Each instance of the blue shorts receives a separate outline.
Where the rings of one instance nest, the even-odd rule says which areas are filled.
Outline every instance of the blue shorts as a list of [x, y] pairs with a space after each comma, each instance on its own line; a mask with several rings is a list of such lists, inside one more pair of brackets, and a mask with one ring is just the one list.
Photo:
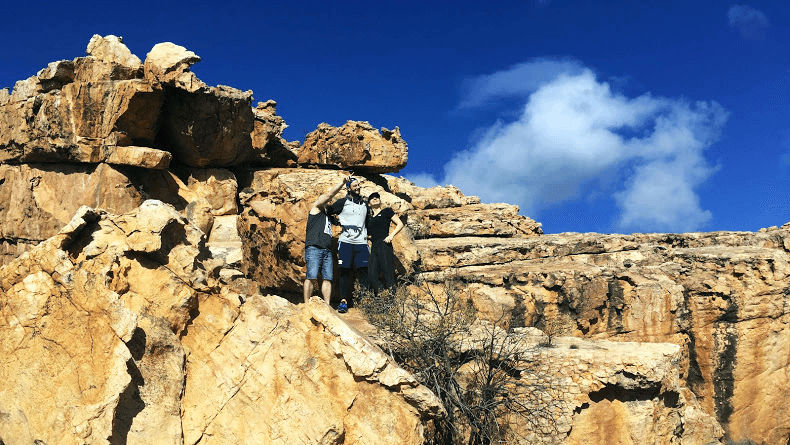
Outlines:
[[320, 269], [322, 279], [325, 280], [331, 281], [333, 277], [333, 266], [331, 250], [313, 246], [305, 246], [305, 259], [307, 272], [305, 277], [309, 280], [313, 280], [318, 279], [319, 269]]
[[338, 265], [342, 268], [351, 268], [352, 264], [357, 268], [368, 267], [369, 255], [369, 249], [367, 244], [352, 244], [341, 242], [338, 243]]

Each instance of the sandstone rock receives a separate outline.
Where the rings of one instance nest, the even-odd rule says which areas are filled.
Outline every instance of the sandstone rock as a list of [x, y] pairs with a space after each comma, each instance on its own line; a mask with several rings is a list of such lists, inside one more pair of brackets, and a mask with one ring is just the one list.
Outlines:
[[[236, 215], [214, 216], [210, 235], [207, 244], [213, 258], [221, 259], [223, 264], [222, 268], [235, 267], [241, 267], [241, 263], [243, 259], [243, 244], [238, 232], [237, 223], [239, 217]], [[242, 275], [241, 272], [235, 271]]]
[[12, 102], [24, 101], [37, 96], [41, 93], [43, 89], [38, 77], [33, 76], [28, 79], [17, 81], [14, 86], [10, 100]]
[[163, 117], [161, 136], [165, 144], [172, 147], [174, 155], [180, 162], [193, 167], [204, 167], [208, 166], [221, 167], [241, 164], [251, 156], [252, 148], [251, 134], [254, 120], [251, 107], [252, 91], [243, 92], [229, 87], [219, 86], [211, 89], [194, 92], [186, 89], [176, 88], [168, 91], [166, 103], [167, 112]]
[[147, 55], [144, 66], [145, 77], [153, 82], [159, 83], [192, 92], [205, 92], [209, 89], [207, 85], [198, 79], [190, 70], [190, 66], [200, 61], [200, 57], [183, 47], [169, 42], [163, 42], [155, 45]]
[[278, 441], [318, 443], [331, 437], [342, 438], [347, 443], [423, 444], [423, 419], [443, 414], [438, 400], [376, 347], [345, 324], [334, 311], [318, 299], [298, 309], [277, 296], [243, 295], [213, 286], [214, 280], [203, 267], [206, 254], [202, 234], [171, 206], [150, 199], [132, 212], [115, 216], [83, 206], [60, 232], [0, 269], [0, 392], [0, 437], [4, 443], [126, 444], [271, 443]]
[[169, 152], [147, 147], [123, 146], [119, 146], [106, 158], [106, 162], [110, 164], [125, 165], [135, 166], [150, 169], [164, 169], [168, 167], [171, 160], [172, 156]]
[[435, 209], [453, 207], [458, 207], [464, 205], [480, 204], [480, 198], [473, 196], [464, 196], [459, 189], [450, 185], [445, 187], [438, 186], [427, 189], [419, 187], [402, 177], [398, 178], [391, 176], [386, 176], [388, 187], [394, 194], [401, 197], [408, 198], [409, 202], [414, 209]]
[[427, 238], [415, 240], [415, 244], [420, 253], [422, 259], [422, 270], [427, 271], [441, 270], [450, 267], [460, 267], [478, 265], [500, 264], [518, 260], [527, 256], [529, 251], [537, 242], [527, 238], [504, 238], [476, 236], [472, 237], [440, 238]]
[[99, 164], [98, 166], [0, 165], [0, 238], [8, 240], [20, 240], [38, 243], [54, 235], [69, 222], [78, 208], [85, 205], [119, 213], [130, 211], [142, 203], [141, 195], [124, 173], [106, 164]]
[[[55, 62], [39, 72], [39, 76], [18, 82], [9, 98], [0, 102], [0, 163], [40, 162], [115, 163], [151, 168], [166, 168], [170, 161], [166, 148], [182, 163], [194, 167], [238, 165], [254, 157], [251, 136], [255, 125], [251, 107], [252, 93], [224, 86], [208, 87], [188, 70], [200, 58], [183, 48], [172, 44], [159, 44], [148, 54], [144, 77], [142, 64], [116, 36], [94, 36], [88, 47], [88, 56], [69, 61]], [[279, 125], [275, 122], [269, 132], [277, 133]]]
[[[485, 238], [418, 239], [424, 267], [438, 271], [421, 275], [427, 280], [440, 282], [448, 272], [467, 283], [483, 313], [495, 314], [503, 308], [523, 317], [523, 324], [544, 328], [557, 319], [569, 335], [649, 342], [669, 342], [682, 346], [682, 376], [705, 412], [716, 417], [726, 431], [728, 440], [780, 443], [787, 438], [790, 406], [778, 394], [780, 388], [790, 383], [780, 370], [790, 366], [790, 330], [786, 286], [790, 269], [785, 242], [790, 234], [785, 228], [758, 233], [730, 232], [638, 235], [560, 234], [523, 239]], [[757, 408], [771, 405], [770, 416]]]
[[122, 38], [111, 35], [103, 37], [99, 35], [94, 35], [89, 42], [86, 52], [87, 55], [112, 67], [112, 74], [108, 77], [113, 80], [126, 79], [132, 79], [138, 77], [142, 72], [143, 67], [140, 59], [132, 53], [123, 43]]
[[[178, 352], [162, 346], [178, 342], [176, 333], [183, 329], [196, 300], [196, 288], [201, 288], [200, 272], [192, 268], [199, 249], [188, 240], [195, 240], [187, 226], [173, 231], [173, 223], [182, 224], [180, 217], [165, 206], [149, 201], [144, 211], [148, 222], [135, 225], [137, 216], [129, 215], [112, 220], [84, 206], [59, 233], [0, 270], [0, 282], [3, 316], [0, 322], [3, 398], [0, 409], [4, 414], [0, 423], [0, 435], [6, 443], [113, 443], [144, 427], [136, 421], [154, 420], [148, 427], [165, 428], [144, 434], [146, 441], [133, 441], [128, 443], [180, 443], [178, 398], [183, 378], [170, 373], [180, 368]], [[166, 255], [150, 248], [169, 244], [173, 248]], [[165, 329], [151, 329], [145, 318]]]
[[237, 214], [238, 210], [236, 201], [238, 184], [235, 175], [229, 170], [215, 168], [201, 169], [178, 169], [176, 173], [185, 178], [185, 185], [189, 193], [184, 194], [185, 199], [190, 202], [200, 198], [206, 199], [209, 204], [211, 214], [216, 216]]
[[[135, 156], [129, 156], [130, 148], [116, 154], [117, 147], [135, 145], [152, 146], [155, 139], [158, 111], [164, 98], [148, 84], [138, 80], [78, 82], [70, 82], [58, 89], [44, 93], [37, 77], [34, 81], [23, 87], [18, 84], [9, 102], [0, 107], [0, 162], [80, 162], [93, 163], [114, 161], [120, 163], [134, 162]], [[149, 148], [150, 153], [139, 159], [147, 161], [154, 152], [159, 159], [152, 164], [160, 168], [167, 155]]]
[[150, 171], [117, 167], [105, 164], [85, 165], [28, 164], [24, 165], [0, 165], [0, 243], [5, 246], [5, 255], [0, 255], [0, 266], [42, 241], [56, 234], [69, 220], [79, 207], [84, 206], [104, 209], [109, 212], [120, 213], [131, 211], [148, 198], [158, 199], [173, 205], [180, 211], [184, 211], [188, 201], [180, 195], [195, 199], [177, 177], [166, 170]]
[[324, 442], [414, 444], [423, 443], [422, 426], [418, 420], [419, 414], [430, 416], [442, 411], [436, 397], [424, 405], [414, 407], [404, 394], [405, 390], [420, 388], [409, 374], [399, 371], [400, 378], [391, 379], [399, 368], [380, 350], [349, 328], [325, 303], [314, 300], [298, 309], [278, 298], [256, 296], [239, 308], [238, 301], [215, 299], [200, 306], [206, 310], [195, 320], [183, 342], [189, 351], [187, 363], [187, 385], [184, 397], [184, 440], [186, 444], [205, 443], [273, 443]]
[[295, 167], [297, 158], [298, 142], [288, 142], [282, 139], [282, 134], [287, 126], [282, 118], [276, 115], [276, 102], [272, 100], [264, 102], [259, 102], [253, 110], [254, 120], [254, 128], [251, 136], [253, 152], [249, 160], [251, 163], [274, 167]]
[[[346, 173], [335, 170], [270, 169], [249, 172], [249, 177], [244, 178], [240, 200], [244, 208], [239, 221], [239, 231], [244, 241], [244, 267], [246, 273], [266, 287], [277, 288], [284, 292], [301, 292], [304, 279], [304, 240], [307, 215], [311, 206], [317, 198], [340, 182]], [[408, 235], [404, 233], [395, 237], [394, 244], [397, 265], [402, 271], [410, 270], [419, 257]], [[361, 181], [361, 194], [366, 196], [375, 191], [380, 191], [383, 203], [400, 213], [410, 206], [407, 202], [381, 189], [377, 184], [382, 182], [380, 177], [371, 176], [376, 182], [359, 177]], [[334, 199], [340, 199], [345, 193], [341, 191]]]
[[478, 236], [519, 237], [537, 236], [542, 234], [541, 224], [523, 216], [518, 215], [518, 206], [503, 204], [473, 204], [459, 207], [419, 210], [410, 213], [409, 221], [410, 227], [415, 236], [420, 238], [435, 237]]
[[[515, 328], [507, 335], [490, 327], [479, 326], [463, 343], [468, 351], [480, 344], [476, 339], [498, 338], [503, 344], [493, 349], [508, 351], [508, 368], [518, 378], [511, 395], [526, 413], [526, 419], [514, 414], [510, 419], [509, 443], [562, 443], [566, 444], [653, 443], [721, 444], [723, 430], [716, 420], [703, 413], [693, 394], [684, 387], [678, 375], [682, 352], [680, 346], [663, 343], [650, 344], [587, 340], [561, 337], [552, 339], [552, 347], [546, 346], [546, 336], [533, 328]], [[461, 386], [468, 385], [475, 368], [471, 362], [459, 369]]]
[[333, 127], [323, 123], [313, 132], [307, 135], [304, 142], [298, 152], [298, 161], [300, 165], [334, 166], [340, 168], [352, 168], [358, 171], [362, 171], [379, 173], [396, 172], [406, 165], [408, 154], [408, 148], [397, 127], [393, 131], [383, 128], [380, 133], [367, 122], [349, 121], [341, 127]]
[[47, 67], [38, 72], [36, 77], [38, 78], [44, 93], [54, 90], [61, 89], [65, 85], [74, 81], [75, 75], [75, 67], [73, 61], [64, 60], [50, 63]]

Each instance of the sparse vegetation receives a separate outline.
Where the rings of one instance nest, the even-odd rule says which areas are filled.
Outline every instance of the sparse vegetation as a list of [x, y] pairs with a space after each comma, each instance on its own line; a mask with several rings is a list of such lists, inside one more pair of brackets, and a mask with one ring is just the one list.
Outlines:
[[546, 341], [541, 343], [541, 346], [548, 347], [554, 347], [556, 338], [563, 335], [566, 335], [568, 330], [568, 322], [562, 319], [560, 315], [556, 315], [545, 319], [543, 325], [543, 331], [546, 335]]
[[557, 414], [562, 392], [554, 378], [541, 370], [541, 352], [535, 345], [526, 341], [518, 329], [504, 329], [499, 324], [480, 320], [466, 286], [460, 281], [448, 279], [443, 283], [403, 282], [391, 289], [380, 292], [377, 296], [358, 287], [357, 294], [360, 308], [378, 329], [380, 343], [401, 366], [413, 373], [420, 382], [431, 389], [443, 403], [448, 415], [434, 422], [428, 443], [447, 445], [463, 444], [480, 445], [507, 443], [525, 443], [526, 439], [549, 443], [558, 431]]

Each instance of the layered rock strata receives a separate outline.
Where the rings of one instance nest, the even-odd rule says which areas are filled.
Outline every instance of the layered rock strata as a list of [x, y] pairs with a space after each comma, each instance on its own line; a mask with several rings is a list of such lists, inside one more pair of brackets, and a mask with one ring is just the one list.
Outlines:
[[[518, 239], [481, 237], [431, 238], [416, 241], [426, 273], [421, 277], [439, 283], [449, 276], [467, 283], [476, 295], [475, 300], [480, 311], [492, 317], [504, 308], [512, 314], [510, 323], [514, 326], [562, 327], [562, 333], [581, 337], [650, 342], [670, 342], [682, 347], [681, 375], [704, 409], [724, 425], [730, 440], [750, 440], [760, 443], [784, 443], [790, 435], [790, 406], [779, 390], [790, 384], [786, 371], [790, 365], [790, 287], [788, 261], [790, 231], [787, 227], [764, 230], [758, 233], [733, 232], [633, 235], [565, 234]], [[771, 414], [760, 408], [770, 406]]]
[[[527, 414], [527, 420], [514, 415], [510, 420], [508, 443], [564, 443], [568, 444], [655, 443], [713, 444], [722, 442], [723, 431], [717, 422], [701, 410], [693, 393], [685, 387], [677, 374], [678, 365], [683, 360], [680, 346], [664, 343], [638, 343], [570, 338], [554, 338], [550, 340], [536, 328], [515, 328], [509, 334], [497, 333], [488, 326], [477, 330], [490, 338], [492, 332], [508, 345], [498, 346], [493, 350], [519, 350], [510, 358], [518, 358], [507, 365], [516, 378], [511, 390]], [[460, 369], [464, 376], [470, 369]]]

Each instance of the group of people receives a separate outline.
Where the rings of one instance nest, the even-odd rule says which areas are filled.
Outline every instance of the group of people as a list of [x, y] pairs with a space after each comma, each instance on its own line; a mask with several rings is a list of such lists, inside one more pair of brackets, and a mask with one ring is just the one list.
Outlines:
[[[322, 281], [320, 289], [325, 302], [330, 304], [334, 265], [332, 257], [332, 223], [342, 226], [338, 239], [337, 260], [340, 272], [339, 284], [341, 300], [337, 310], [344, 313], [347, 308], [349, 285], [353, 282], [355, 273], [359, 275], [360, 285], [378, 290], [384, 287], [391, 287], [394, 283], [394, 254], [391, 240], [403, 229], [403, 223], [391, 208], [382, 208], [380, 193], [374, 192], [365, 199], [360, 194], [360, 182], [355, 178], [348, 176], [330, 190], [317, 198], [309, 211], [306, 228], [305, 247], [306, 277], [303, 290], [305, 303], [311, 297], [320, 276]], [[333, 197], [344, 187], [348, 190], [346, 196], [329, 205]], [[395, 230], [390, 234], [390, 225], [395, 223]]]

